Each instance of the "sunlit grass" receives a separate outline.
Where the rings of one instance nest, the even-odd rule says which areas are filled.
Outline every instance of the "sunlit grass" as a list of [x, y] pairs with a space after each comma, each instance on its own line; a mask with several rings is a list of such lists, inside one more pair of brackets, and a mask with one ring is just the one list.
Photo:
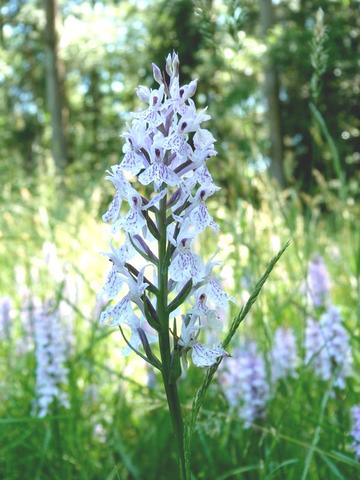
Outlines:
[[[99, 327], [97, 296], [103, 280], [107, 231], [100, 219], [105, 203], [101, 190], [95, 189], [94, 194], [56, 200], [54, 187], [48, 183], [35, 192], [26, 185], [8, 192], [1, 205], [1, 294], [10, 296], [13, 302], [13, 337], [0, 345], [0, 370], [2, 381], [0, 393], [0, 477], [9, 480], [23, 478], [23, 471], [30, 479], [83, 479], [170, 478], [176, 467], [171, 448], [172, 437], [166, 414], [166, 401], [159, 382], [152, 380], [143, 364], [132, 356], [124, 358], [121, 351], [124, 346], [119, 334]], [[303, 289], [308, 259], [315, 253], [321, 253], [326, 261], [332, 280], [332, 300], [342, 310], [345, 325], [351, 337], [354, 359], [354, 373], [345, 390], [330, 396], [329, 386], [315, 378], [308, 367], [300, 362], [298, 377], [279, 384], [268, 406], [266, 418], [245, 431], [236, 413], [230, 411], [219, 387], [215, 383], [208, 392], [194, 440], [194, 474], [196, 479], [290, 479], [358, 478], [360, 467], [350, 448], [350, 408], [358, 402], [360, 386], [356, 375], [359, 370], [359, 248], [355, 206], [350, 203], [343, 204], [331, 187], [323, 193], [334, 199], [326, 212], [320, 197], [301, 201], [295, 191], [278, 192], [258, 178], [253, 185], [261, 192], [257, 207], [240, 199], [233, 210], [212, 202], [209, 207], [222, 225], [220, 237], [205, 235], [201, 240], [201, 248], [205, 255], [218, 249], [218, 257], [221, 261], [220, 275], [226, 288], [237, 300], [228, 313], [226, 321], [230, 321], [248, 297], [271, 257], [290, 239], [291, 245], [273, 272], [271, 278], [251, 313], [239, 330], [238, 339], [255, 339], [268, 362], [274, 330], [279, 326], [290, 326], [295, 329], [300, 356], [303, 357], [304, 330], [308, 309]], [[35, 363], [32, 345], [21, 355], [16, 347], [23, 333], [20, 321], [21, 295], [19, 271], [23, 271], [24, 283], [41, 299], [59, 296], [69, 304], [73, 317], [75, 341], [68, 360], [70, 409], [57, 409], [55, 405], [52, 414], [42, 420], [32, 416], [35, 380]], [[75, 301], [66, 296], [44, 262], [42, 251], [44, 242], [54, 242], [62, 266], [78, 290]], [[186, 410], [191, 408], [191, 392], [200, 385], [203, 372], [190, 370], [179, 386]]]

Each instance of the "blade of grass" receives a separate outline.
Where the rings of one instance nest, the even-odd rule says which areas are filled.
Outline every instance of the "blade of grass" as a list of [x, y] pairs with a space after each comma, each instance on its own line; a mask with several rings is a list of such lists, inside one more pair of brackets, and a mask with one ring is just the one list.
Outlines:
[[299, 460], [297, 459], [289, 459], [276, 466], [265, 478], [265, 480], [269, 480], [273, 478], [274, 474], [285, 467], [289, 465], [292, 465], [299, 462]]
[[[234, 319], [231, 324], [230, 328], [222, 344], [225, 350], [228, 347], [239, 326], [244, 320], [250, 311], [264, 285], [273, 269], [289, 245], [288, 241], [283, 248], [278, 253], [270, 262], [265, 272], [256, 285], [253, 291], [245, 305]], [[195, 423], [207, 390], [220, 364], [221, 358], [218, 362], [207, 370], [204, 380], [201, 386], [198, 390], [194, 398], [193, 402], [190, 426], [190, 437], [192, 433]]]
[[246, 466], [230, 470], [231, 471], [226, 472], [215, 480], [226, 480], [230, 478], [233, 478], [233, 476], [238, 474], [256, 470], [260, 470], [258, 469], [262, 468], [258, 465], [248, 465], [250, 466]]
[[[296, 438], [291, 437], [280, 432], [273, 426], [268, 428], [256, 424], [252, 424], [254, 429], [260, 430], [269, 435], [277, 436], [278, 438], [282, 439], [299, 446], [305, 449], [308, 449], [312, 446], [307, 443]], [[350, 466], [354, 467], [360, 471], [360, 462], [359, 462], [352, 458], [347, 456], [340, 452], [336, 452], [332, 451], [330, 452], [323, 450], [315, 445], [314, 451], [322, 455], [339, 461]]]
[[44, 440], [43, 445], [41, 451], [41, 455], [37, 468], [35, 478], [35, 480], [40, 480], [42, 471], [46, 456], [47, 452], [48, 451], [51, 439], [51, 429], [47, 428], [45, 432]]
[[321, 429], [327, 405], [330, 398], [333, 387], [334, 380], [333, 378], [330, 385], [324, 395], [321, 404], [320, 413], [317, 427], [315, 429], [312, 442], [307, 454], [305, 461], [305, 466], [300, 480], [305, 480], [308, 476], [309, 471], [314, 453], [317, 445], [320, 439]]
[[317, 445], [320, 439], [321, 429], [325, 415], [325, 411], [333, 390], [334, 380], [335, 382], [335, 376], [331, 381], [329, 386], [324, 395], [321, 403], [319, 419], [318, 423], [315, 429], [313, 439], [305, 459], [305, 464], [303, 472], [300, 480], [306, 480], [310, 469], [311, 462]]
[[327, 455], [330, 456], [335, 459], [341, 462], [350, 466], [354, 467], [360, 471], [360, 462], [340, 452], [331, 452], [331, 453]]
[[113, 447], [115, 450], [120, 456], [125, 467], [135, 480], [141, 480], [141, 478], [140, 473], [138, 469], [134, 464], [130, 456], [126, 450], [124, 445], [119, 435], [117, 433], [116, 438], [116, 440]]
[[[239, 326], [248, 314], [259, 295], [270, 274], [281, 257], [289, 246], [290, 242], [288, 241], [284, 246], [270, 262], [265, 272], [256, 285], [245, 305], [231, 323], [230, 328], [222, 344], [225, 350], [228, 347]], [[221, 362], [221, 358], [213, 366], [208, 369], [202, 384], [194, 396], [190, 418], [190, 422], [187, 424], [184, 435], [185, 453], [187, 468], [189, 468], [190, 463], [191, 439], [199, 412], [202, 405], [208, 388]]]
[[335, 479], [335, 477], [341, 480], [346, 480], [346, 479], [340, 472], [334, 463], [324, 455], [323, 454], [319, 454], [319, 455], [322, 460], [328, 467], [334, 476]]
[[347, 194], [346, 189], [346, 184], [344, 174], [341, 166], [339, 154], [334, 141], [329, 131], [323, 116], [317, 108], [314, 103], [311, 102], [309, 106], [312, 113], [324, 136], [329, 148], [333, 162], [335, 172], [340, 182], [340, 193], [342, 199], [346, 199]]

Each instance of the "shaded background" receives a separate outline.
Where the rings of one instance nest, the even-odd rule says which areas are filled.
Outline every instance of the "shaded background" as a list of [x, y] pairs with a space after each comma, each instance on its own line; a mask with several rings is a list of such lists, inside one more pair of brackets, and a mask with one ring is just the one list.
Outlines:
[[[52, 148], [56, 165], [70, 188], [75, 186], [87, 189], [120, 154], [119, 135], [127, 119], [127, 113], [136, 107], [134, 89], [138, 83], [152, 85], [150, 62], [162, 64], [167, 53], [173, 49], [179, 52], [184, 80], [199, 77], [198, 104], [209, 104], [220, 155], [214, 166], [216, 179], [237, 196], [254, 195], [247, 180], [254, 172], [268, 168], [283, 186], [294, 186], [301, 191], [314, 193], [317, 187], [311, 172], [317, 168], [326, 179], [339, 178], [332, 152], [321, 129], [311, 114], [309, 103], [313, 102], [326, 120], [328, 131], [335, 141], [341, 169], [349, 182], [359, 170], [360, 155], [358, 150], [360, 133], [356, 110], [360, 91], [359, 56], [359, 4], [348, 0], [336, 1], [269, 1], [192, 1], [188, 0], [160, 1], [14, 1], [2, 2], [0, 13], [0, 95], [0, 155], [2, 171], [35, 184], [38, 176], [46, 169]], [[326, 28], [322, 57], [317, 63], [321, 79], [316, 96], [311, 88], [311, 79], [316, 71], [311, 63], [317, 9], [324, 9]], [[267, 105], [271, 105], [270, 114], [266, 115]]]

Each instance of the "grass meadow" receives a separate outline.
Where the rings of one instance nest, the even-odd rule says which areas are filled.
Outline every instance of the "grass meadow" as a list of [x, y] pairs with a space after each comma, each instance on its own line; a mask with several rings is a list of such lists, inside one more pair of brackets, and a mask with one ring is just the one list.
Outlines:
[[[7, 480], [134, 480], [176, 479], [176, 454], [161, 379], [133, 354], [123, 356], [125, 345], [116, 329], [100, 327], [98, 321], [102, 306], [98, 296], [105, 273], [103, 251], [107, 249], [107, 231], [100, 217], [106, 205], [107, 186], [103, 180], [80, 192], [76, 181], [63, 187], [69, 192], [62, 200], [55, 193], [54, 177], [41, 175], [35, 187], [26, 177], [19, 178], [15, 188], [8, 177], [3, 186], [0, 221], [0, 291], [11, 300], [10, 324], [7, 331], [3, 330], [0, 347], [0, 478]], [[328, 184], [318, 175], [319, 195], [309, 198], [289, 189], [281, 192], [271, 185], [265, 176], [248, 177], [258, 194], [256, 204], [240, 200], [229, 202], [223, 189], [208, 206], [222, 230], [218, 237], [206, 233], [201, 238], [201, 252], [208, 258], [218, 250], [219, 272], [225, 288], [235, 299], [225, 317], [225, 325], [238, 312], [273, 255], [290, 239], [290, 245], [276, 266], [253, 308], [235, 337], [235, 348], [246, 339], [255, 341], [264, 359], [269, 383], [271, 375], [271, 351], [277, 327], [290, 327], [295, 331], [298, 360], [296, 375], [272, 384], [264, 416], [246, 429], [235, 408], [230, 407], [220, 382], [216, 381], [210, 386], [194, 435], [192, 473], [194, 480], [254, 479], [259, 480], [323, 480], [327, 479], [354, 480], [360, 477], [360, 465], [352, 450], [350, 409], [360, 401], [360, 314], [359, 291], [360, 257], [359, 226], [354, 201], [341, 199], [337, 184]], [[333, 388], [333, 378], [323, 382], [314, 373], [311, 362], [305, 362], [304, 342], [306, 319], [313, 314], [304, 288], [309, 261], [315, 253], [324, 258], [331, 280], [331, 303], [339, 308], [350, 339], [353, 360], [352, 371], [343, 389]], [[64, 388], [68, 398], [67, 408], [54, 402], [47, 416], [40, 418], [34, 413], [36, 361], [31, 323], [31, 310], [37, 302], [50, 299], [56, 303], [67, 326], [69, 336], [66, 353], [67, 382]], [[202, 380], [205, 371], [191, 366], [178, 384], [185, 412], [190, 409], [192, 396]]]

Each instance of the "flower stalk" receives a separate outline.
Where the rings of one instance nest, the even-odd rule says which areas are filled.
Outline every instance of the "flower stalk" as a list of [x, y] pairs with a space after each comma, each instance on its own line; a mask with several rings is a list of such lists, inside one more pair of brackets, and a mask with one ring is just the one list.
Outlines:
[[168, 278], [169, 258], [167, 254], [166, 220], [167, 216], [167, 201], [165, 196], [160, 202], [160, 207], [157, 220], [158, 220], [159, 241], [158, 246], [158, 273], [159, 291], [157, 307], [157, 314], [160, 322], [159, 339], [159, 345], [162, 367], [162, 375], [168, 406], [176, 441], [179, 459], [180, 475], [181, 480], [187, 480], [186, 475], [184, 445], [184, 427], [176, 379], [174, 379], [172, 373], [171, 348], [169, 330], [168, 284]]
[[[184, 424], [178, 390], [178, 379], [188, 367], [188, 356], [197, 367], [215, 369], [227, 354], [225, 350], [242, 318], [235, 321], [223, 343], [206, 344], [222, 327], [221, 321], [230, 299], [214, 272], [217, 263], [211, 258], [206, 264], [194, 250], [195, 239], [207, 229], [217, 232], [218, 228], [206, 206], [206, 200], [218, 190], [207, 167], [208, 159], [215, 155], [214, 138], [210, 131], [201, 126], [210, 118], [205, 109], [198, 111], [192, 98], [196, 90], [197, 80], [181, 86], [179, 82], [179, 58], [174, 52], [166, 58], [166, 74], [153, 64], [154, 79], [160, 86], [154, 90], [141, 86], [137, 90], [138, 98], [147, 104], [147, 109], [133, 114], [133, 121], [125, 134], [124, 157], [119, 165], [113, 166], [106, 177], [115, 186], [115, 195], [102, 219], [112, 225], [112, 235], [116, 237], [121, 230], [125, 236], [125, 241], [120, 248], [111, 243], [111, 251], [105, 254], [112, 263], [102, 293], [109, 303], [99, 318], [103, 325], [119, 328], [128, 348], [161, 372], [170, 415], [177, 446], [181, 480], [191, 480], [189, 435], [194, 423]], [[135, 189], [135, 184], [148, 186], [149, 196]], [[201, 404], [197, 403], [192, 419], [196, 417]]]

